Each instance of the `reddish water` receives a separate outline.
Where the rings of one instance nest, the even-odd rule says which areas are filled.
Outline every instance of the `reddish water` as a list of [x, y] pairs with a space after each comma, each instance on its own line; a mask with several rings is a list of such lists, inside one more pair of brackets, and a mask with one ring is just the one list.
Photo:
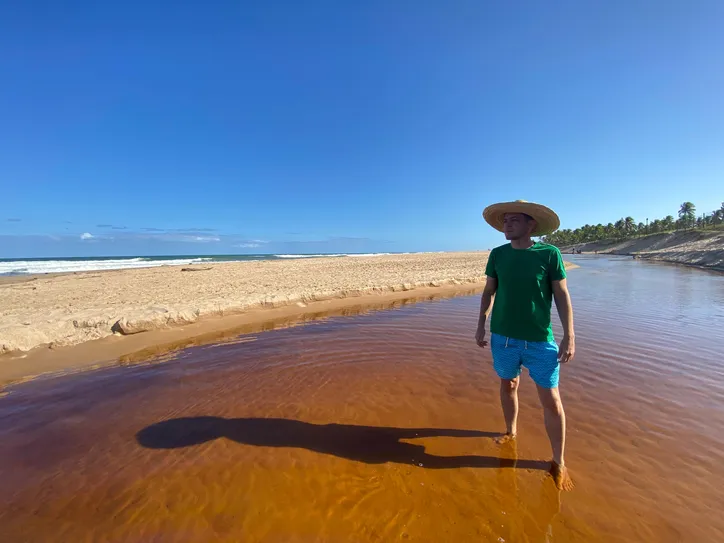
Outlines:
[[624, 260], [586, 259], [569, 276], [577, 319], [578, 357], [562, 374], [562, 392], [569, 419], [568, 461], [578, 485], [572, 493], [558, 494], [544, 469], [549, 450], [533, 385], [527, 378], [521, 387], [521, 433], [517, 449], [496, 446], [490, 436], [501, 429], [496, 380], [488, 353], [473, 343], [478, 297], [457, 298], [353, 317], [344, 317], [258, 334], [252, 342], [190, 348], [166, 363], [112, 369], [25, 384], [0, 401], [0, 542], [29, 541], [227, 541], [231, 542], [356, 541], [724, 541], [724, 371], [721, 348], [724, 338], [724, 275]]

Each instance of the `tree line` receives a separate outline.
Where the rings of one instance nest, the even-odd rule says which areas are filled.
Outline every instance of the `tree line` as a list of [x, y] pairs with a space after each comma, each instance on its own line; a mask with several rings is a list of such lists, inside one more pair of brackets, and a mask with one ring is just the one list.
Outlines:
[[543, 238], [544, 242], [559, 246], [575, 245], [590, 242], [606, 240], [622, 240], [652, 234], [699, 228], [703, 229], [724, 224], [724, 201], [720, 208], [710, 213], [704, 213], [698, 216], [695, 205], [691, 202], [684, 202], [680, 206], [677, 220], [671, 214], [663, 218], [644, 222], [636, 222], [632, 216], [622, 218], [614, 223], [591, 225], [587, 224], [574, 230], [568, 229], [559, 230]]

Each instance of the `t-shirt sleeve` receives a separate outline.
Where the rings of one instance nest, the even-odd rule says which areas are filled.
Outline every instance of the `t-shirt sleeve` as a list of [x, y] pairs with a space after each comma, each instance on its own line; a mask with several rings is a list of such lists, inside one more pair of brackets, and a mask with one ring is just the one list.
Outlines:
[[549, 266], [549, 276], [551, 281], [559, 281], [567, 278], [567, 276], [561, 252], [557, 247], [554, 247], [550, 257]]
[[486, 267], [486, 276], [496, 279], [498, 278], [497, 273], [495, 267], [495, 250], [492, 250], [489, 255]]

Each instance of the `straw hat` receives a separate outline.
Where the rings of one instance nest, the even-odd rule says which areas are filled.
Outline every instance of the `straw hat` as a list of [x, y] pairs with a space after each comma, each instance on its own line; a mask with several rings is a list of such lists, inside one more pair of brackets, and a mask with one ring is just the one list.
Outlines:
[[504, 216], [507, 213], [520, 213], [529, 215], [537, 222], [536, 226], [532, 233], [535, 236], [542, 236], [554, 232], [560, 225], [560, 220], [556, 213], [547, 207], [542, 205], [522, 200], [518, 200], [513, 202], [506, 202], [494, 204], [486, 207], [483, 213], [484, 219], [494, 228], [499, 231], [503, 232]]

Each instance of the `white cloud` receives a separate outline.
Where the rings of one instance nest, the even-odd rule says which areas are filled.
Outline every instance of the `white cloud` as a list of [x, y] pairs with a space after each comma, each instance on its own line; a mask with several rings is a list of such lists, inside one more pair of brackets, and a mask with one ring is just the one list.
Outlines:
[[260, 244], [258, 243], [248, 242], [250, 243], [243, 243], [234, 245], [234, 247], [241, 248], [255, 248], [260, 246]]
[[86, 232], [86, 233], [81, 234], [80, 239], [83, 240], [89, 240], [94, 238], [94, 236], [90, 233]]
[[[209, 243], [222, 241], [221, 236], [215, 235], [210, 235], [191, 233], [184, 234], [167, 232], [155, 232], [145, 228], [143, 232], [123, 231], [117, 233], [117, 238], [128, 241], [145, 240], [150, 240], [159, 242], [178, 243]], [[94, 235], [93, 239], [112, 239], [105, 236]]]
[[190, 241], [199, 242], [219, 242], [221, 238], [214, 236], [192, 236]]

